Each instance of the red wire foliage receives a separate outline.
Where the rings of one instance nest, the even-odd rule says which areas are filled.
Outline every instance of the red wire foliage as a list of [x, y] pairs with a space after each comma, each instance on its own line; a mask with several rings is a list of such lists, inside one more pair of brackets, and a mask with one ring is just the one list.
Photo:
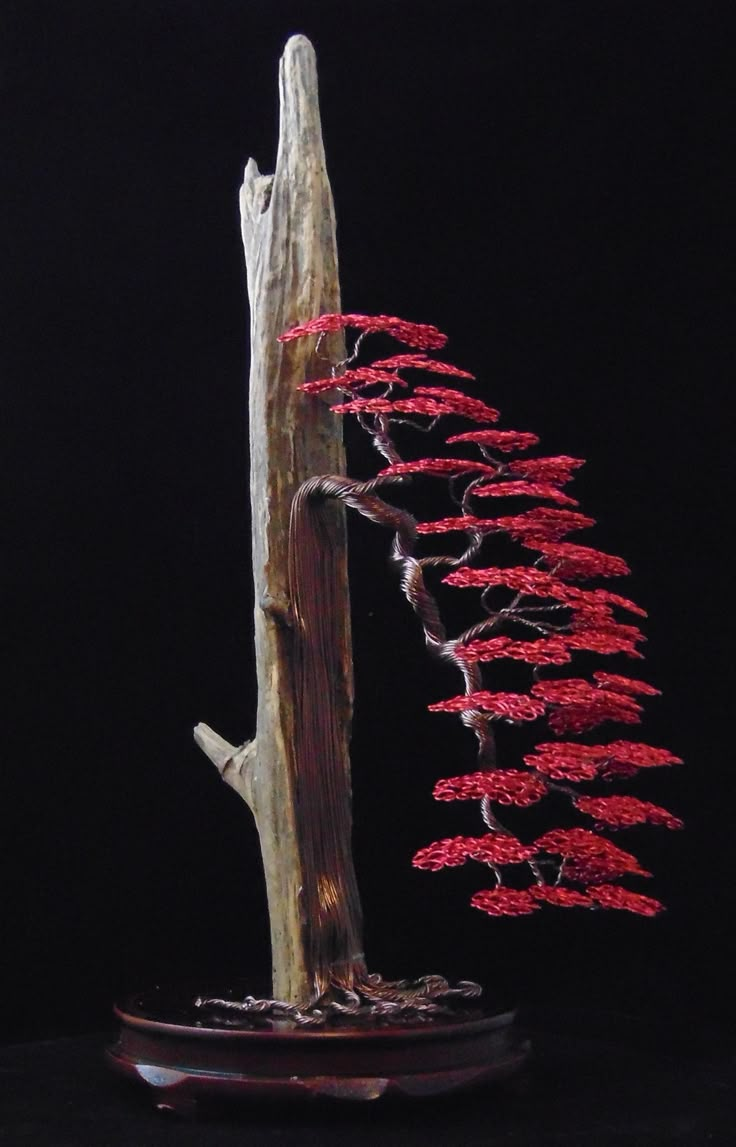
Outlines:
[[[618, 883], [622, 878], [650, 876], [633, 855], [621, 849], [599, 831], [653, 823], [675, 830], [683, 823], [666, 808], [609, 790], [611, 784], [649, 768], [681, 763], [670, 751], [633, 740], [610, 740], [605, 743], [543, 739], [513, 767], [499, 761], [494, 731], [498, 722], [516, 726], [543, 720], [558, 738], [586, 735], [604, 723], [640, 724], [643, 698], [659, 694], [652, 685], [621, 673], [596, 670], [588, 677], [570, 675], [566, 667], [579, 652], [641, 659], [642, 632], [622, 615], [647, 616], [640, 606], [606, 587], [588, 585], [589, 579], [618, 577], [630, 572], [624, 559], [563, 538], [596, 522], [574, 509], [579, 503], [562, 490], [584, 462], [566, 455], [517, 458], [540, 444], [537, 436], [529, 431], [482, 429], [451, 433], [446, 442], [477, 454], [404, 458], [394, 438], [433, 428], [442, 417], [495, 424], [499, 411], [455, 385], [474, 380], [473, 374], [422, 353], [399, 353], [354, 367], [365, 337], [377, 332], [424, 352], [441, 348], [447, 339], [434, 327], [388, 316], [324, 315], [286, 331], [280, 341], [317, 335], [318, 344], [326, 332], [353, 328], [359, 332], [350, 356], [331, 370], [331, 376], [301, 385], [307, 394], [340, 389], [347, 399], [331, 407], [337, 414], [354, 414], [388, 464], [370, 483], [325, 477], [322, 495], [336, 497], [395, 531], [392, 556], [400, 568], [402, 589], [420, 619], [429, 649], [457, 668], [465, 685], [462, 694], [430, 704], [431, 712], [456, 713], [477, 738], [477, 770], [437, 781], [433, 794], [438, 801], [477, 800], [486, 832], [482, 837], [457, 836], [434, 842], [416, 852], [414, 866], [432, 871], [476, 861], [491, 870], [493, 886], [474, 893], [470, 904], [490, 915], [528, 915], [543, 906], [623, 909], [646, 917], [659, 913], [663, 905]], [[385, 483], [393, 487], [425, 478], [444, 480], [455, 514], [422, 522], [375, 495]], [[523, 808], [544, 801], [586, 818], [591, 827], [556, 827], [525, 844], [499, 820], [499, 806]], [[479, 592], [482, 620], [454, 637], [447, 636], [438, 601], [447, 585]], [[422, 556], [416, 552], [423, 535], [461, 533], [466, 540], [457, 554]], [[523, 564], [489, 566], [484, 553], [497, 535], [520, 545]], [[496, 677], [510, 660], [528, 665], [529, 681], [527, 692], [498, 691]], [[445, 375], [454, 386], [422, 386], [400, 376], [405, 369]], [[488, 517], [477, 510], [492, 498], [511, 499], [513, 512]], [[528, 508], [527, 498], [556, 503]]]

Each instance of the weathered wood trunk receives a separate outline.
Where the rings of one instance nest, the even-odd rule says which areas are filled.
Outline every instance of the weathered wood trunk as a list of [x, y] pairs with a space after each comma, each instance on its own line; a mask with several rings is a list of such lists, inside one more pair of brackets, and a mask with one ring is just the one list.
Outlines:
[[[288, 557], [289, 517], [295, 493], [309, 476], [345, 472], [340, 423], [324, 403], [297, 391], [298, 382], [323, 375], [345, 354], [342, 336], [330, 335], [315, 358], [313, 338], [280, 344], [276, 337], [293, 324], [340, 308], [334, 210], [322, 143], [314, 50], [307, 39], [297, 35], [288, 41], [280, 64], [280, 133], [275, 175], [262, 176], [252, 158], [247, 164], [241, 195], [241, 216], [251, 314], [250, 465], [258, 711], [255, 741], [236, 749], [203, 724], [194, 731], [199, 744], [252, 809], [260, 835], [270, 915], [274, 997], [303, 1006], [315, 1001], [333, 979], [348, 986], [363, 970], [360, 908], [350, 850], [350, 781], [348, 748], [352, 698], [352, 674], [344, 517], [337, 503], [318, 506], [318, 533], [331, 631], [328, 673], [331, 687], [320, 699], [335, 735], [316, 776], [302, 767], [304, 714], [296, 664], [304, 666], [304, 642], [311, 640], [291, 600]], [[342, 859], [326, 872], [324, 834], [331, 834], [331, 854]]]

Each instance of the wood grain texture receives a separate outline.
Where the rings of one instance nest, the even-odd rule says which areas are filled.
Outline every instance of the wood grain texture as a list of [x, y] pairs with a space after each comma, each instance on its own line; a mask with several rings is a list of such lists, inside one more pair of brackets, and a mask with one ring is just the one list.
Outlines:
[[[329, 335], [316, 358], [314, 337], [280, 344], [276, 337], [294, 324], [340, 308], [334, 208], [325, 162], [318, 102], [316, 62], [313, 46], [303, 35], [289, 39], [280, 64], [280, 135], [274, 176], [263, 176], [252, 158], [246, 166], [240, 203], [251, 317], [250, 424], [250, 473], [252, 516], [252, 558], [255, 589], [255, 652], [258, 686], [257, 731], [255, 741], [237, 750], [204, 725], [198, 726], [194, 737], [224, 777], [251, 807], [259, 832], [267, 889], [271, 934], [274, 997], [302, 1006], [314, 1001], [327, 986], [331, 969], [317, 965], [305, 890], [308, 881], [335, 884], [335, 876], [353, 892], [353, 917], [345, 933], [351, 947], [360, 947], [360, 912], [350, 850], [350, 782], [348, 744], [352, 706], [352, 673], [344, 511], [336, 504], [320, 507], [320, 518], [330, 537], [331, 584], [337, 588], [324, 607], [334, 612], [336, 648], [332, 668], [332, 694], [321, 701], [334, 706], [333, 718], [340, 730], [338, 759], [327, 765], [332, 775], [319, 778], [326, 792], [340, 792], [340, 806], [348, 809], [347, 823], [336, 826], [345, 839], [348, 871], [335, 875], [305, 871], [305, 844], [319, 827], [299, 812], [305, 804], [300, 788], [298, 693], [294, 670], [295, 641], [302, 640], [290, 597], [288, 556], [289, 516], [294, 495], [306, 478], [325, 473], [345, 473], [340, 422], [325, 404], [296, 390], [300, 382], [325, 375], [344, 355], [343, 335]], [[332, 953], [343, 967], [362, 960], [360, 951]], [[307, 808], [320, 804], [319, 793], [311, 792]]]

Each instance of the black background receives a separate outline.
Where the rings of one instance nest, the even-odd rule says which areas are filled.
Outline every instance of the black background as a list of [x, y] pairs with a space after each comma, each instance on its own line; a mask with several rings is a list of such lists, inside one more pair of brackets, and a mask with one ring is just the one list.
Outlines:
[[[590, 542], [627, 558], [635, 571], [623, 590], [649, 608], [647, 677], [666, 690], [650, 707], [642, 738], [681, 753], [687, 768], [659, 771], [634, 789], [687, 818], [686, 833], [636, 832], [624, 839], [657, 873], [650, 889], [670, 906], [655, 922], [617, 913], [539, 913], [527, 920], [494, 921], [466, 907], [483, 871], [415, 872], [411, 853], [434, 838], [478, 829], [470, 807], [432, 802], [435, 778], [472, 769], [472, 739], [453, 718], [425, 714], [426, 702], [447, 695], [386, 566], [387, 539], [374, 527], [354, 522], [351, 556], [358, 700], [354, 730], [355, 843], [371, 967], [393, 976], [438, 971], [480, 979], [497, 998], [621, 1011], [654, 1022], [675, 1013], [692, 1032], [716, 1030], [729, 1013], [733, 947], [729, 945], [732, 755], [729, 686], [729, 393], [726, 388], [725, 207], [731, 5], [714, 3], [493, 1], [487, 4], [260, 4], [211, 0], [41, 4], [28, 0], [3, 6], [3, 377], [9, 525], [4, 531], [5, 714], [2, 727], [3, 1018], [11, 1038], [104, 1026], [114, 996], [143, 984], [230, 969], [256, 978], [268, 970], [267, 928], [255, 830], [246, 811], [191, 742], [191, 726], [203, 719], [236, 743], [254, 732], [247, 486], [247, 313], [236, 194], [248, 156], [271, 172], [276, 151], [278, 56], [289, 33], [306, 32], [318, 51], [324, 136], [337, 212], [344, 308], [432, 322], [449, 332], [448, 358], [478, 373], [507, 425], [538, 431], [547, 449], [590, 459], [576, 486], [584, 510], [600, 520]], [[356, 442], [356, 473], [375, 465]]]

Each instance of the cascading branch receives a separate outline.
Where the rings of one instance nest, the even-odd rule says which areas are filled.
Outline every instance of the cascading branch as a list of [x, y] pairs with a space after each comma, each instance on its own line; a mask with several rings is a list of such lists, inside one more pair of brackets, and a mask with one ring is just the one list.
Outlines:
[[[415, 853], [414, 866], [432, 871], [476, 861], [491, 869], [493, 886], [474, 893], [470, 904], [490, 915], [528, 915], [542, 906], [616, 908], [651, 917], [663, 909], [659, 901], [623, 886], [621, 879], [650, 876], [633, 856], [600, 832], [647, 824], [680, 829], [682, 822], [664, 808], [628, 795], [610, 793], [610, 785], [646, 769], [682, 762], [668, 750], [624, 738], [595, 743], [567, 739], [584, 735], [606, 723], [639, 725], [643, 698], [660, 693], [652, 685], [620, 673], [596, 670], [588, 677], [569, 675], [568, 665], [579, 652], [641, 659], [642, 632], [630, 617], [646, 617], [644, 609], [608, 588], [588, 585], [592, 579], [620, 577], [630, 572], [624, 559], [563, 539], [596, 523], [577, 509], [578, 502], [563, 490], [584, 461], [568, 456], [517, 457], [540, 445], [532, 432], [494, 428], [500, 412], [458, 387], [475, 376], [425, 353], [443, 348], [447, 338], [435, 327], [385, 316], [327, 314], [293, 328], [279, 338], [283, 342], [349, 328], [359, 332], [350, 355], [327, 377], [306, 382], [299, 388], [308, 394], [341, 392], [343, 399], [331, 407], [338, 414], [354, 414], [388, 465], [372, 481], [361, 483], [333, 475], [310, 483], [313, 494], [337, 498], [395, 531], [392, 556], [400, 567], [402, 589], [422, 623], [428, 648], [460, 671], [464, 692], [428, 705], [431, 712], [456, 713], [477, 737], [477, 770], [437, 781], [433, 794], [438, 801], [477, 800], [486, 832], [480, 837], [456, 836], [433, 842]], [[456, 514], [422, 522], [376, 496], [383, 484], [402, 485], [417, 476], [445, 480]], [[592, 827], [554, 828], [525, 844], [498, 819], [500, 806], [524, 808], [550, 797], [561, 798]], [[394, 438], [433, 428], [445, 419], [467, 419], [480, 427], [450, 434], [445, 442], [477, 455], [403, 458]], [[499, 761], [493, 727], [545, 721], [557, 739], [541, 741], [513, 767]], [[447, 636], [438, 601], [443, 585], [478, 591], [482, 620], [456, 637]], [[414, 350], [355, 366], [367, 335], [388, 335]], [[498, 690], [499, 662], [511, 660], [529, 666], [529, 686], [523, 693]], [[495, 567], [486, 556], [498, 536], [519, 544], [522, 564]], [[458, 555], [418, 554], [423, 535], [460, 535]], [[495, 498], [552, 503], [490, 517], [484, 508]], [[445, 375], [454, 385], [415, 385], [416, 371]]]

